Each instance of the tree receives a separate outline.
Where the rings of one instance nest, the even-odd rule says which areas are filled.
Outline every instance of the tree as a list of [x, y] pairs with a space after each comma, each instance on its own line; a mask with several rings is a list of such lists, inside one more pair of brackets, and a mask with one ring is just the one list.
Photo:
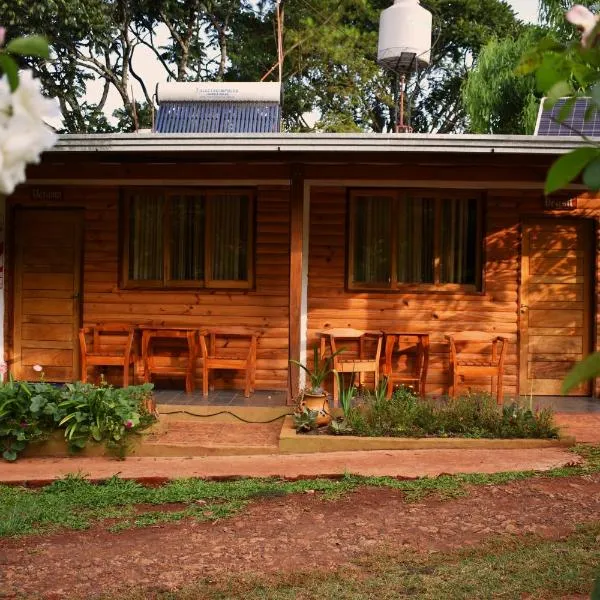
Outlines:
[[502, 40], [493, 39], [482, 50], [475, 67], [469, 74], [463, 88], [462, 96], [469, 123], [469, 130], [474, 133], [493, 134], [532, 134], [534, 130], [541, 97], [541, 93], [537, 92], [534, 74], [521, 75], [516, 71], [524, 53], [533, 47], [542, 34], [541, 29], [530, 27], [518, 38], [509, 37]]
[[[33, 60], [29, 62], [50, 94], [60, 98], [66, 131], [106, 131], [112, 127], [104, 113], [109, 90], [116, 90], [124, 111], [116, 128], [137, 129], [144, 124], [132, 96], [131, 84], [137, 80], [143, 92], [142, 105], [151, 105], [151, 93], [135, 69], [137, 48], [150, 48], [166, 79], [189, 81], [274, 79], [276, 75], [276, 0], [113, 0], [10, 0], [0, 0], [0, 13], [14, 36], [24, 31], [43, 31], [48, 35], [55, 61], [51, 63]], [[290, 0], [282, 2], [285, 13], [283, 119], [288, 130], [307, 130], [304, 114], [315, 110], [321, 115], [319, 128], [328, 131], [391, 131], [395, 117], [395, 78], [376, 64], [379, 15], [391, 0]], [[418, 131], [439, 132], [464, 131], [468, 122], [461, 95], [462, 82], [490, 38], [517, 36], [523, 28], [503, 0], [422, 0], [435, 16], [431, 66], [411, 79], [409, 93], [413, 127]], [[86, 86], [93, 78], [103, 82], [103, 93], [95, 104], [86, 96]], [[164, 44], [157, 42], [157, 31], [168, 31], [168, 41]]]

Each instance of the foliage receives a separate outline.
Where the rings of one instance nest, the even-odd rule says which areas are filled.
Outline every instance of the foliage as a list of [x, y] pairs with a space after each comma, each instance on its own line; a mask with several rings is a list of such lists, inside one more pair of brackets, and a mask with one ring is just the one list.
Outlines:
[[305, 406], [299, 412], [295, 412], [292, 416], [295, 429], [300, 432], [307, 432], [317, 428], [317, 423], [318, 411], [309, 408]]
[[20, 37], [13, 39], [4, 46], [2, 45], [5, 33], [4, 29], [0, 26], [0, 74], [5, 74], [8, 80], [10, 87], [10, 91], [13, 92], [18, 88], [19, 80], [17, 58], [29, 56], [44, 58], [49, 58], [49, 50], [47, 41], [44, 37], [36, 35], [24, 37]]
[[147, 411], [147, 398], [151, 392], [152, 386], [147, 384], [125, 388], [117, 388], [105, 385], [97, 386], [79, 382], [72, 384], [66, 384], [64, 398], [57, 407], [64, 415], [58, 424], [65, 427], [65, 437], [72, 452], [82, 448], [90, 441], [105, 442], [108, 447], [116, 450], [119, 456], [124, 456], [126, 449], [128, 433], [142, 430], [152, 424], [156, 418]]
[[552, 412], [547, 409], [535, 412], [516, 404], [504, 405], [500, 411], [492, 398], [487, 395], [469, 395], [445, 402], [419, 398], [409, 389], [402, 387], [395, 391], [390, 400], [386, 399], [384, 394], [368, 394], [364, 406], [355, 407], [347, 419], [355, 435], [370, 436], [417, 437], [437, 436], [442, 437], [496, 438], [554, 438], [558, 436], [558, 431], [553, 422]]
[[144, 429], [154, 422], [155, 416], [148, 411], [148, 398], [153, 387], [149, 384], [116, 389], [111, 386], [76, 383], [60, 387], [44, 382], [34, 383], [9, 381], [0, 384], [0, 447], [6, 460], [15, 460], [29, 443], [46, 439], [53, 430], [64, 430], [65, 439], [72, 451], [83, 448], [89, 441], [102, 442], [122, 456], [126, 451], [128, 436]]
[[54, 428], [56, 420], [59, 416], [58, 407], [60, 400], [60, 390], [47, 383], [37, 383], [15, 382], [11, 380], [0, 384], [0, 448], [3, 458], [10, 461], [15, 460], [20, 452], [31, 442], [44, 440]]
[[323, 393], [322, 385], [327, 376], [332, 372], [332, 368], [333, 358], [344, 350], [342, 348], [331, 355], [326, 357], [321, 357], [318, 346], [315, 345], [313, 349], [313, 369], [311, 370], [305, 365], [298, 361], [293, 359], [290, 360], [291, 363], [296, 365], [303, 369], [307, 374], [310, 380], [309, 392], [318, 395]]
[[534, 131], [541, 94], [537, 93], [534, 75], [520, 76], [516, 70], [522, 56], [526, 50], [530, 49], [541, 36], [540, 28], [531, 27], [524, 30], [521, 36], [492, 40], [484, 47], [475, 66], [468, 76], [462, 91], [465, 108], [469, 121], [469, 128], [472, 133], [493, 134], [530, 134]]
[[[135, 69], [141, 52], [151, 53], [165, 79], [184, 81], [247, 81], [272, 80], [277, 77], [276, 52], [276, 0], [223, 0], [168, 0], [158, 3], [147, 0], [0, 0], [0, 13], [12, 36], [32, 31], [44, 31], [50, 40], [53, 64], [34, 59], [27, 60], [50, 94], [60, 98], [66, 132], [99, 132], [113, 129], [104, 112], [109, 94], [117, 95], [120, 104], [118, 129], [131, 130], [148, 125], [149, 112], [136, 110], [131, 88], [134, 82], [142, 88], [141, 104], [151, 106], [152, 92]], [[390, 5], [389, 0], [306, 0], [285, 3], [285, 21], [283, 78], [284, 88], [283, 118], [288, 131], [307, 131], [306, 112], [319, 114], [319, 131], [392, 131], [396, 115], [398, 83], [394, 75], [381, 69], [376, 62], [379, 14]], [[503, 0], [430, 0], [424, 4], [434, 14], [431, 65], [411, 79], [409, 93], [412, 123], [416, 131], [447, 133], [465, 131], [467, 120], [461, 97], [462, 82], [484, 46], [493, 38], [518, 37], [523, 27]], [[85, 94], [92, 80], [104, 84], [97, 100]]]

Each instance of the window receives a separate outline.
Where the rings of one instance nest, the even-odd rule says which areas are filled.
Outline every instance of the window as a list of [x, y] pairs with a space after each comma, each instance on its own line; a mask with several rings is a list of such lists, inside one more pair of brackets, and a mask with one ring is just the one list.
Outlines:
[[232, 288], [248, 289], [252, 287], [253, 271], [253, 195], [250, 191], [230, 190], [160, 190], [148, 189], [128, 192], [124, 202], [125, 230], [123, 269], [123, 282], [126, 287], [150, 287], [161, 288], [184, 287]]
[[348, 288], [393, 289], [419, 286], [440, 289], [461, 289], [475, 291], [481, 289], [482, 241], [481, 200], [475, 195], [463, 195], [452, 192], [424, 192], [409, 190], [380, 190], [376, 191], [352, 191], [350, 199], [350, 241], [348, 251]]

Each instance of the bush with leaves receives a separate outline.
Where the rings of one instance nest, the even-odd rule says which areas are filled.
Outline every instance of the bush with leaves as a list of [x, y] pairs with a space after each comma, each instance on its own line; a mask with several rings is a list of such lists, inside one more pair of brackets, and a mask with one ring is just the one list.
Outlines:
[[449, 400], [422, 399], [416, 396], [412, 390], [402, 387], [394, 392], [391, 399], [385, 399], [385, 393], [367, 393], [364, 404], [351, 410], [347, 420], [354, 434], [361, 436], [404, 437], [434, 437], [499, 438], [558, 438], [558, 431], [553, 422], [552, 410], [534, 411], [516, 404], [507, 405], [499, 409], [494, 400], [487, 394], [472, 394]]
[[60, 390], [45, 382], [36, 383], [16, 382], [11, 380], [0, 385], [0, 449], [5, 460], [15, 460], [19, 453], [23, 451], [30, 442], [41, 441], [47, 438], [50, 432], [55, 429], [58, 416], [58, 404], [60, 400]]
[[15, 460], [30, 442], [44, 441], [54, 430], [64, 430], [64, 435], [70, 451], [76, 451], [83, 448], [91, 441], [104, 443], [119, 456], [124, 456], [130, 436], [143, 430], [155, 422], [156, 418], [150, 407], [152, 384], [120, 388], [104, 385], [97, 386], [90, 384], [76, 383], [57, 386], [44, 382], [34, 383], [10, 381], [0, 384], [0, 449], [5, 460]]

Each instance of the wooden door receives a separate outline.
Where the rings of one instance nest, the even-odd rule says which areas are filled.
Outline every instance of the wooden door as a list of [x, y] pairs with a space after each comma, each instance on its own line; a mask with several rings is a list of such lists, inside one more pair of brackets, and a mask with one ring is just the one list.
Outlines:
[[43, 368], [46, 380], [61, 382], [79, 379], [79, 361], [78, 330], [80, 323], [81, 266], [82, 244], [82, 222], [80, 210], [18, 209], [15, 214], [14, 349], [13, 373], [16, 378], [38, 380], [40, 375], [34, 371], [33, 366], [40, 364]]
[[[585, 220], [542, 219], [523, 224], [520, 303], [520, 395], [558, 395], [565, 375], [575, 363], [587, 355], [591, 349], [591, 303], [592, 269], [594, 257], [592, 241], [593, 226], [591, 222]], [[591, 382], [572, 391], [570, 395], [589, 395], [591, 391]]]

